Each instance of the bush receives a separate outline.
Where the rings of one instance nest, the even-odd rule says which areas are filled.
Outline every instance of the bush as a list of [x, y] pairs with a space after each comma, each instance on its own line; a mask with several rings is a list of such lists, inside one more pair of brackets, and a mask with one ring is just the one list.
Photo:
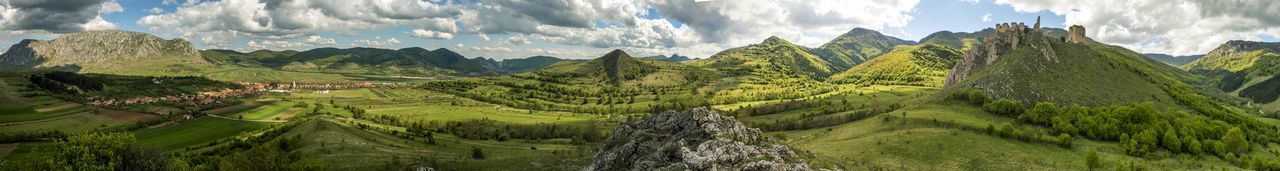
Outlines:
[[475, 147], [473, 147], [471, 157], [474, 159], [481, 160], [485, 159], [485, 155], [481, 148]]
[[1058, 139], [1059, 144], [1064, 147], [1070, 148], [1071, 147], [1074, 140], [1071, 136], [1065, 133], [1061, 133], [1063, 134], [1059, 134]]
[[1057, 106], [1051, 103], [1043, 102], [1037, 102], [1032, 109], [1018, 116], [1018, 119], [1025, 122], [1045, 125], [1049, 125], [1052, 118], [1060, 113]]
[[983, 105], [984, 109], [989, 112], [995, 114], [1010, 117], [1017, 117], [1018, 115], [1022, 114], [1024, 110], [1022, 105], [1015, 101], [1007, 99], [1002, 99], [987, 103]]
[[1172, 152], [1177, 153], [1181, 152], [1182, 148], [1182, 142], [1183, 140], [1179, 138], [1176, 132], [1171, 129], [1166, 131], [1163, 137], [1162, 145], [1164, 145], [1164, 147]]
[[1089, 151], [1086, 155], [1086, 162], [1089, 169], [1097, 168], [1101, 167], [1101, 162], [1098, 156], [1096, 151]]

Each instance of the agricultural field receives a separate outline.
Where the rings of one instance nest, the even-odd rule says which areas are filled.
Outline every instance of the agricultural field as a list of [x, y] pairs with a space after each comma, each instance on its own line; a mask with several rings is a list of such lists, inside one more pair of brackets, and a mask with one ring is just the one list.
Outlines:
[[142, 130], [135, 133], [139, 143], [163, 151], [176, 151], [188, 147], [204, 144], [225, 138], [241, 135], [245, 133], [264, 128], [274, 124], [270, 122], [244, 121], [214, 117], [204, 117], [174, 125], [164, 127]]

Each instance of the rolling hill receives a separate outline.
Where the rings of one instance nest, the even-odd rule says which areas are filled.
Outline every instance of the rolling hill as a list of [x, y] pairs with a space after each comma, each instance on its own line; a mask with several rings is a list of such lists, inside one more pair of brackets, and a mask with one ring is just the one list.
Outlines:
[[942, 45], [932, 44], [923, 44], [915, 46], [900, 46], [885, 54], [858, 65], [848, 70], [832, 76], [828, 81], [843, 83], [894, 85], [916, 85], [940, 87], [947, 71], [954, 66], [962, 54], [960, 51]]
[[199, 52], [188, 42], [182, 39], [167, 40], [144, 33], [115, 30], [89, 31], [62, 35], [52, 40], [24, 40], [10, 47], [8, 51], [0, 56], [0, 70], [9, 71], [46, 70], [50, 69], [57, 70], [99, 73], [126, 74], [150, 74], [165, 75], [173, 72], [189, 70], [212, 65], [207, 61], [202, 59]]
[[717, 53], [705, 61], [703, 65], [725, 71], [730, 74], [742, 76], [748, 75], [765, 78], [796, 78], [823, 79], [839, 71], [839, 67], [825, 60], [820, 56], [809, 53], [810, 49], [802, 46], [796, 45], [777, 37], [773, 36], [760, 43], [726, 50]]
[[884, 35], [876, 31], [863, 28], [855, 28], [818, 47], [811, 50], [811, 53], [821, 57], [830, 63], [839, 70], [846, 69], [858, 64], [872, 59], [891, 50], [894, 46], [901, 45], [911, 45], [916, 43], [914, 42], [900, 39], [890, 36]]
[[505, 74], [512, 74], [528, 72], [544, 68], [565, 60], [567, 60], [548, 56], [534, 56], [526, 58], [506, 59], [500, 61], [490, 58], [481, 57], [473, 58], [471, 59], [484, 66]]
[[1165, 54], [1146, 53], [1142, 55], [1152, 59], [1171, 66], [1178, 67], [1185, 65], [1205, 56], [1206, 55], [1199, 55], [1177, 56], [1173, 56]]
[[444, 48], [431, 50], [415, 47], [396, 50], [373, 48], [350, 48], [346, 49], [332, 48], [318, 48], [300, 52], [294, 51], [273, 51], [261, 50], [248, 53], [244, 53], [228, 50], [208, 50], [200, 52], [209, 60], [219, 64], [249, 67], [265, 67], [291, 71], [350, 73], [372, 73], [395, 74], [428, 75], [446, 75], [469, 76], [497, 75], [498, 71], [487, 67], [481, 63]]
[[1280, 103], [1276, 103], [1280, 93], [1280, 77], [1276, 77], [1280, 72], [1280, 43], [1274, 42], [1263, 42], [1241, 41], [1236, 40], [1227, 42], [1207, 54], [1201, 58], [1182, 67], [1189, 72], [1208, 77], [1217, 81], [1218, 88], [1230, 94], [1248, 99], [1252, 102], [1261, 105], [1262, 110], [1269, 112], [1280, 111]]

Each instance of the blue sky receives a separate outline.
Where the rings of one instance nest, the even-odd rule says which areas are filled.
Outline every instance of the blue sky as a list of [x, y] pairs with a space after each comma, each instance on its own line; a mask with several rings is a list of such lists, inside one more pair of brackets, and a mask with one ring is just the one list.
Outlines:
[[[11, 44], [23, 39], [51, 39], [61, 34], [87, 30], [114, 29], [151, 33], [165, 38], [185, 38], [203, 49], [260, 50], [303, 50], [320, 47], [449, 48], [469, 57], [514, 58], [543, 55], [571, 58], [591, 58], [615, 49], [623, 49], [637, 56], [679, 53], [696, 57], [706, 57], [724, 49], [756, 43], [770, 36], [778, 36], [804, 46], [817, 46], [852, 28], [863, 27], [904, 39], [916, 41], [936, 31], [972, 32], [1003, 22], [1024, 22], [1030, 25], [1040, 16], [1043, 26], [1061, 28], [1068, 24], [1081, 24], [1090, 30], [1089, 36], [1101, 42], [1120, 45], [1143, 53], [1167, 53], [1180, 55], [1204, 53], [1227, 40], [1275, 41], [1280, 32], [1280, 21], [1272, 17], [1248, 15], [1252, 6], [1274, 6], [1272, 2], [1219, 7], [1187, 1], [1181, 4], [1196, 5], [1205, 12], [1166, 10], [1173, 1], [1140, 0], [1063, 3], [1055, 1], [1023, 0], [933, 0], [913, 1], [775, 0], [696, 1], [690, 0], [579, 0], [526, 2], [493, 0], [383, 0], [379, 1], [313, 0], [276, 1], [281, 3], [267, 3], [256, 0], [89, 0], [79, 20], [58, 19], [84, 25], [84, 29], [51, 28], [23, 23], [44, 23], [34, 9], [53, 6], [74, 6], [73, 2], [48, 2], [22, 5], [0, 0], [0, 29], [5, 29], [0, 44]], [[1211, 23], [1226, 19], [1260, 24], [1242, 27], [1228, 27]], [[1133, 6], [1130, 13], [1109, 9], [1120, 3]], [[1153, 26], [1148, 22], [1174, 19], [1190, 20]], [[1240, 13], [1211, 11], [1216, 8], [1235, 9]]]

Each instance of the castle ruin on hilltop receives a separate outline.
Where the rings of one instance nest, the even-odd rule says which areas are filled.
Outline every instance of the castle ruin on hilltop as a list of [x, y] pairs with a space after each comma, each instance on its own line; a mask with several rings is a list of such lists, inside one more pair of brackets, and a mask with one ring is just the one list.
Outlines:
[[[1004, 55], [1022, 46], [1029, 46], [1040, 53], [1046, 60], [1054, 63], [1058, 62], [1057, 56], [1051, 45], [1052, 39], [1044, 34], [1040, 26], [1040, 19], [1038, 16], [1032, 28], [1020, 22], [1001, 23], [995, 25], [995, 33], [989, 34], [982, 38], [982, 44], [971, 48], [955, 66], [948, 73], [943, 86], [948, 86], [957, 83], [972, 74], [996, 62]], [[1085, 35], [1085, 30], [1082, 26], [1074, 25], [1069, 28], [1065, 41], [1074, 44], [1081, 44], [1089, 41]]]

